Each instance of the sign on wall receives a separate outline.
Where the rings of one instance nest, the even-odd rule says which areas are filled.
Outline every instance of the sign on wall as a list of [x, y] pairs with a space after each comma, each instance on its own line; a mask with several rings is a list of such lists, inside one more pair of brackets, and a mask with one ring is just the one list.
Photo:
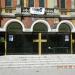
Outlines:
[[33, 14], [40, 15], [44, 15], [45, 13], [45, 8], [39, 7], [34, 8], [36, 7], [30, 7], [30, 13]]
[[66, 42], [69, 41], [69, 35], [65, 35], [65, 40]]
[[12, 42], [13, 42], [13, 35], [9, 35], [9, 41]]

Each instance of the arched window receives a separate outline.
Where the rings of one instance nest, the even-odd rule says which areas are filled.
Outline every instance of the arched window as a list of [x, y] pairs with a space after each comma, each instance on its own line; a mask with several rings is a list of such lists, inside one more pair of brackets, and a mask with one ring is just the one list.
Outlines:
[[[59, 27], [59, 33], [61, 32], [61, 35], [60, 33], [59, 35], [60, 41], [58, 42], [57, 40], [57, 43], [60, 43], [56, 45], [60, 46], [59, 47], [59, 50], [63, 50], [60, 52], [64, 51], [64, 53], [70, 53], [71, 51], [71, 47], [70, 43], [71, 43], [70, 39], [71, 37], [70, 36], [71, 30], [70, 26], [66, 23], [61, 23]], [[62, 49], [60, 48], [62, 45]], [[60, 37], [61, 37], [61, 38], [60, 39]], [[58, 40], [59, 40], [59, 39], [58, 38]], [[58, 52], [58, 49], [57, 50]]]
[[7, 28], [7, 32], [22, 32], [22, 27], [19, 23], [15, 22], [11, 23], [10, 23]]
[[71, 29], [69, 25], [65, 23], [62, 23], [59, 27], [59, 32], [71, 32]]
[[47, 26], [43, 23], [39, 23], [41, 22], [37, 23], [36, 23], [33, 28], [33, 32], [48, 32], [48, 30]]

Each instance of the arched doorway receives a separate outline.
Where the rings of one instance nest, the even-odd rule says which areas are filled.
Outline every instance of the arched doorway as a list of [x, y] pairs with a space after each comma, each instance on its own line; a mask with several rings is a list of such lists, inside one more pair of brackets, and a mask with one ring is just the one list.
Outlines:
[[[71, 24], [73, 23], [67, 20], [62, 20], [57, 26], [56, 30], [60, 33], [63, 33], [61, 34], [65, 33], [64, 37], [65, 37], [66, 40], [68, 37], [69, 41], [68, 40], [69, 44], [67, 45], [70, 45], [69, 48], [68, 52], [72, 54], [75, 52], [75, 45], [74, 47], [75, 43], [74, 41], [75, 39], [75, 34], [72, 32], [75, 32], [75, 28], [73, 24]], [[66, 34], [67, 36], [65, 36]], [[69, 35], [67, 35], [67, 34], [68, 34]]]
[[16, 22], [11, 22], [13, 23], [10, 23], [7, 27], [6, 31], [12, 33], [10, 32], [17, 33], [22, 32], [22, 27], [20, 23]]
[[[22, 24], [19, 20], [15, 19], [10, 19], [12, 20], [8, 20], [5, 24], [3, 28], [1, 29], [0, 36], [0, 55], [2, 55], [11, 54], [9, 53], [13, 54], [13, 52], [15, 49], [15, 45], [14, 44], [16, 40], [16, 36], [19, 34], [23, 33], [24, 29], [24, 27], [23, 22]], [[13, 47], [13, 48], [12, 49], [12, 47]]]
[[5, 54], [9, 54], [10, 56], [10, 54], [12, 55], [16, 55], [20, 54], [18, 55], [29, 54], [33, 54], [33, 46], [32, 37], [32, 33], [24, 32], [22, 30], [22, 25], [20, 23], [16, 22], [11, 22], [13, 23], [9, 23], [6, 30], [6, 42], [7, 40], [6, 44], [7, 46], [5, 47], [7, 47], [5, 51]]
[[17, 22], [13, 22], [9, 23], [6, 29], [6, 47], [5, 54], [16, 54], [20, 52], [22, 48], [23, 38], [22, 37], [22, 33], [23, 33], [21, 24]]
[[59, 29], [59, 32], [71, 32], [71, 30], [70, 26], [66, 23], [62, 23], [59, 27], [58, 31]]
[[61, 23], [58, 29], [59, 33], [60, 33], [59, 38], [60, 36], [60, 40], [58, 42], [59, 48], [55, 50], [63, 53], [71, 53], [71, 28], [69, 24], [65, 23]]
[[47, 52], [48, 51], [47, 48], [47, 36], [48, 30], [47, 25], [41, 22], [39, 22], [35, 24], [33, 28], [33, 42], [34, 46], [33, 44], [34, 49], [32, 50], [36, 50], [36, 51], [39, 55]]
[[39, 22], [35, 24], [33, 28], [33, 32], [48, 32], [48, 28], [47, 27], [44, 23]]

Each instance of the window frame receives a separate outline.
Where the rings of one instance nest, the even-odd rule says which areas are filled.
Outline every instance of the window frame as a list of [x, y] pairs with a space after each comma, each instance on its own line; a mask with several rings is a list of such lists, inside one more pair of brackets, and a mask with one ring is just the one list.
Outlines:
[[[34, 7], [34, 0], [29, 0], [28, 5], [28, 7]], [[31, 1], [33, 1], [32, 3], [31, 5]]]
[[9, 5], [6, 3], [9, 1], [7, 0], [5, 2], [5, 7], [12, 7], [13, 5], [13, 0], [8, 0], [10, 1], [11, 1], [11, 4]]
[[[65, 8], [60, 7], [62, 6], [61, 0], [59, 3], [60, 8], [62, 9], [66, 9], [67, 5], [66, 4], [66, 0], [64, 1], [65, 3], [65, 7], [64, 5]], [[62, 0], [62, 1], [63, 1], [64, 0]]]
[[43, 0], [44, 3], [43, 6], [41, 6], [41, 2], [40, 4], [41, 1], [39, 0], [39, 7], [44, 7], [45, 7], [46, 3], [45, 5], [46, 1], [47, 0]]

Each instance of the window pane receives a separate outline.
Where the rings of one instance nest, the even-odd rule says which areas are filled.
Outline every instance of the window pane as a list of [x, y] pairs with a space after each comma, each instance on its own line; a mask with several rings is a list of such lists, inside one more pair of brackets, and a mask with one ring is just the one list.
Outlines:
[[6, 6], [11, 6], [12, 2], [12, 0], [6, 0], [6, 4], [5, 2]]
[[65, 0], [61, 0], [61, 8], [65, 8]]
[[39, 0], [40, 3], [39, 4], [40, 7], [44, 7], [44, 0]]
[[64, 23], [62, 23], [59, 28], [59, 32], [71, 32], [71, 28], [69, 27], [70, 26]]
[[10, 32], [22, 32], [22, 27], [19, 23], [15, 22], [11, 23], [10, 23], [7, 28], [7, 31]]
[[47, 26], [44, 24], [39, 22], [38, 24], [37, 22], [33, 28], [33, 32], [47, 32], [48, 30]]
[[29, 7], [34, 7], [34, 0], [29, 0]]

